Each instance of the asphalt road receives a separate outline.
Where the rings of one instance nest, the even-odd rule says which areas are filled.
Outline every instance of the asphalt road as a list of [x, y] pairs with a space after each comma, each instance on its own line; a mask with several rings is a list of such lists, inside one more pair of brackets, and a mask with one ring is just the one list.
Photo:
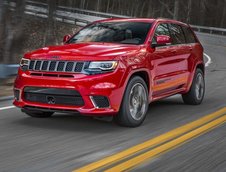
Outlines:
[[[149, 108], [148, 115], [143, 125], [137, 128], [128, 128], [120, 127], [109, 121], [96, 119], [68, 114], [57, 114], [48, 119], [37, 119], [31, 118], [22, 113], [16, 108], [5, 109], [0, 110], [0, 171], [9, 172], [29, 172], [33, 171], [58, 172], [67, 172], [92, 162], [123, 150], [152, 138], [204, 116], [226, 106], [226, 93], [225, 89], [226, 85], [226, 37], [223, 37], [204, 34], [199, 34], [200, 39], [203, 43], [206, 52], [211, 58], [212, 63], [207, 67], [206, 76], [206, 95], [203, 104], [199, 106], [194, 106], [184, 105], [180, 96], [174, 96], [151, 104]], [[175, 149], [149, 161], [132, 170], [134, 171], [195, 171], [226, 171], [226, 123], [217, 128]], [[0, 109], [7, 106], [11, 106], [11, 101], [0, 102]]]

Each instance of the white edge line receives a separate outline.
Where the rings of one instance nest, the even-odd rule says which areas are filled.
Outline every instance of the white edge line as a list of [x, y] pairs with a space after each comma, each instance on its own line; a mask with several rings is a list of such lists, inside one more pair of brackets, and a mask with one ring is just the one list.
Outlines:
[[3, 110], [12, 109], [10, 108], [15, 108], [15, 106], [8, 106], [4, 107], [0, 107], [0, 111]]
[[212, 63], [211, 57], [205, 53], [204, 52], [204, 56], [209, 60], [205, 63], [206, 68], [207, 67]]

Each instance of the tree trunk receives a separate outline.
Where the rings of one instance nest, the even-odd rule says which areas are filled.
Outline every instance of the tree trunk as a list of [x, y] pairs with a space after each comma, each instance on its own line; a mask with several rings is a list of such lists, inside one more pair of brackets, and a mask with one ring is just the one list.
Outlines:
[[57, 44], [56, 36], [55, 31], [55, 23], [54, 19], [56, 10], [56, 1], [54, 0], [48, 0], [48, 22], [45, 38], [44, 45], [47, 46], [55, 44]]
[[108, 0], [107, 5], [106, 12], [109, 13], [110, 4], [110, 0]]
[[79, 1], [79, 3], [80, 5], [79, 4], [80, 9], [84, 9], [84, 1]]
[[2, 13], [1, 27], [0, 25], [1, 31], [0, 35], [1, 39], [1, 48], [2, 46], [1, 54], [3, 63], [11, 63], [17, 61], [17, 59], [14, 59], [16, 53], [22, 49], [23, 35], [23, 19], [24, 15], [25, 1], [23, 0], [21, 0], [16, 2], [16, 6], [14, 14], [12, 15], [8, 14], [10, 13], [8, 6], [4, 6], [5, 9], [3, 15]]
[[139, 17], [141, 17], [143, 15], [145, 6], [146, 5], [146, 1], [144, 1], [142, 5], [142, 7], [140, 11]]
[[191, 14], [192, 6], [192, 0], [188, 0], [188, 4], [187, 13], [186, 22], [189, 23], [190, 23]]
[[100, 5], [101, 1], [99, 0], [97, 0], [97, 4], [96, 11], [100, 11], [100, 7], [101, 3]]
[[147, 17], [151, 17], [152, 9], [153, 9], [152, 6], [152, 1], [149, 1], [148, 6]]
[[3, 1], [0, 1], [0, 24], [2, 20], [2, 18], [4, 7]]
[[3, 62], [3, 47], [5, 38], [4, 31], [5, 30], [4, 27], [4, 21], [5, 11], [5, 7], [2, 0], [1, 2], [0, 0], [0, 63]]
[[158, 0], [160, 4], [164, 7], [170, 16], [174, 18], [174, 16], [177, 16], [178, 14], [178, 12], [179, 8], [178, 10], [179, 6], [178, 8], [179, 4], [179, 0], [175, 0], [174, 7], [174, 12], [171, 11], [169, 7], [169, 4], [168, 4], [161, 0]]
[[205, 19], [206, 5], [206, 0], [202, 0], [201, 2], [200, 0], [200, 10], [199, 21], [199, 25], [203, 26], [205, 23]]
[[220, 26], [223, 28], [224, 27], [226, 27], [226, 21], [225, 23], [226, 17], [226, 0], [224, 0], [223, 13], [222, 17], [221, 18], [221, 22]]
[[174, 5], [174, 10], [173, 19], [178, 20], [179, 18], [179, 0], [175, 0]]

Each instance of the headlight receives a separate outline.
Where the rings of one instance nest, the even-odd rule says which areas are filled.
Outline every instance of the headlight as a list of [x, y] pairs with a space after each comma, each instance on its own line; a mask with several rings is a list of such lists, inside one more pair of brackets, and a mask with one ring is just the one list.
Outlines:
[[115, 69], [117, 66], [118, 62], [116, 61], [97, 61], [93, 62], [90, 62], [86, 69], [86, 71], [90, 73], [90, 74], [103, 73], [115, 70]]
[[26, 70], [28, 70], [30, 62], [30, 60], [28, 59], [22, 58], [20, 62], [20, 65], [21, 69], [25, 71]]

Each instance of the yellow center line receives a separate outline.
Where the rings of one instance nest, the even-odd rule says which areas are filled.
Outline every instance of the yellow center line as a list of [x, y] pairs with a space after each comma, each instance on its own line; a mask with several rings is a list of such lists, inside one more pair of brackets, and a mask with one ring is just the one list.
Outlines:
[[226, 111], [226, 107], [225, 107], [213, 113], [203, 117], [193, 122], [187, 124], [161, 135], [149, 140], [142, 143], [134, 146], [118, 153], [117, 153], [105, 158], [89, 164], [85, 166], [75, 170], [72, 172], [86, 172], [93, 171], [95, 170], [114, 163], [122, 160], [139, 152], [148, 148], [150, 148], [165, 142], [181, 135], [188, 132], [217, 118], [218, 117], [222, 116]]
[[226, 122], [226, 115], [223, 116], [198, 128], [190, 132], [175, 139], [164, 144], [149, 151], [135, 157], [112, 168], [105, 171], [106, 172], [119, 172], [131, 169], [132, 168], [162, 153], [164, 153], [188, 141], [195, 138], [196, 137], [207, 132], [216, 127]]

